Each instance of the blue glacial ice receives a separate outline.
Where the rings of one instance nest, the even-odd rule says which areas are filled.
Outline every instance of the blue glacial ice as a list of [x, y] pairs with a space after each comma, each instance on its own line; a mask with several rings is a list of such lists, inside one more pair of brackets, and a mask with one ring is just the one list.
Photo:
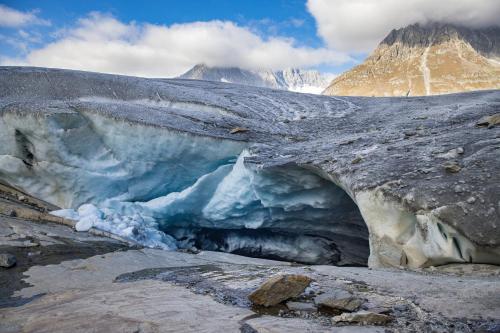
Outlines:
[[[108, 199], [94, 205], [86, 203], [75, 210], [69, 209], [52, 212], [56, 215], [77, 220], [76, 230], [86, 231], [92, 227], [111, 232], [150, 247], [172, 249], [202, 244], [203, 248], [307, 262], [340, 262], [338, 245], [330, 239], [336, 237], [367, 238], [361, 217], [356, 216], [354, 204], [343, 190], [311, 172], [294, 166], [265, 169], [244, 162], [251, 153], [244, 149], [236, 161], [230, 161], [201, 176], [181, 191], [170, 191], [165, 195], [146, 201], [127, 201], [115, 199]], [[214, 230], [220, 230], [218, 239], [224, 238], [223, 245], [207, 236]], [[266, 230], [267, 235], [245, 232], [245, 230]], [[360, 253], [354, 263], [361, 264], [366, 253]], [[163, 231], [172, 231], [179, 242]], [[199, 237], [205, 238], [204, 244], [196, 241]], [[200, 235], [200, 230], [207, 230], [206, 235]], [[260, 248], [260, 253], [255, 252], [250, 248]], [[191, 238], [191, 242], [186, 242], [186, 238]]]

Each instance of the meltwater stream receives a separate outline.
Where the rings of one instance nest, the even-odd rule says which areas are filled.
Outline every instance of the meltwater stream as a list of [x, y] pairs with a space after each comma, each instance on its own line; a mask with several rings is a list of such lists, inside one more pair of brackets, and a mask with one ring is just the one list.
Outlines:
[[194, 183], [180, 191], [168, 193], [147, 201], [135, 201], [105, 200], [97, 205], [85, 204], [75, 210], [67, 209], [53, 212], [52, 214], [78, 220], [77, 230], [85, 230], [94, 227], [134, 240], [146, 246], [169, 249], [197, 247], [201, 249], [222, 251], [252, 256], [308, 263], [348, 265], [366, 265], [369, 254], [367, 228], [354, 202], [341, 188], [309, 171], [293, 165], [262, 169], [244, 163], [244, 158], [250, 155], [245, 149], [234, 162], [228, 162], [201, 176]]

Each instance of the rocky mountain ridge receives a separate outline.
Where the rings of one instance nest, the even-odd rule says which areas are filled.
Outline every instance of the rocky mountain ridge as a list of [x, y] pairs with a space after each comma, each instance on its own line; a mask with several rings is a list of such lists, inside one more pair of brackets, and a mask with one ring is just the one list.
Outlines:
[[309, 93], [320, 93], [328, 84], [328, 79], [317, 71], [311, 70], [305, 70], [294, 68], [289, 68], [282, 70], [275, 71], [271, 70], [247, 70], [236, 67], [211, 67], [204, 64], [198, 64], [178, 78], [234, 83], [253, 86]]
[[432, 95], [468, 91], [500, 88], [500, 28], [496, 27], [474, 29], [447, 24], [433, 23], [426, 25], [415, 24], [407, 27], [391, 31], [370, 56], [361, 64], [334, 79], [322, 94], [329, 95], [370, 96], [411, 96]]

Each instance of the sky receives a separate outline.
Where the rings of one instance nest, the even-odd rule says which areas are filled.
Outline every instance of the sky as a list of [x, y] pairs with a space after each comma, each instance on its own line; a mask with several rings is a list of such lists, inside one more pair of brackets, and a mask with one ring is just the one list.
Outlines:
[[236, 66], [248, 69], [279, 69], [294, 67], [316, 69], [326, 73], [341, 73], [362, 61], [392, 29], [404, 27], [409, 24], [437, 21], [476, 27], [500, 24], [500, 0], [494, 0], [250, 0], [172, 0], [156, 1], [106, 0], [102, 1], [18, 0], [0, 0], [0, 65], [24, 65], [65, 68], [150, 77], [171, 77], [180, 75], [199, 62], [212, 66]]

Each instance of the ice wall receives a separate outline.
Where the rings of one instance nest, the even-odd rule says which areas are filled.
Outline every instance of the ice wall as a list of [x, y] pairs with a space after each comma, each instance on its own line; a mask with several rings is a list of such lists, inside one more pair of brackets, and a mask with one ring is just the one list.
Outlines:
[[371, 191], [364, 191], [356, 194], [356, 200], [370, 233], [370, 254], [369, 265], [373, 267], [410, 267], [415, 268], [441, 265], [449, 263], [500, 263], [500, 250], [495, 247], [478, 247], [454, 228], [442, 222], [438, 217], [440, 209], [413, 213], [408, 211], [403, 204], [384, 194], [384, 187], [382, 186]]
[[[178, 241], [176, 246], [187, 247], [195, 246], [205, 249], [217, 250], [263, 257], [311, 263], [331, 263], [349, 265], [364, 265], [368, 256], [367, 231], [356, 206], [344, 191], [332, 183], [307, 170], [294, 166], [264, 169], [243, 162], [250, 152], [243, 150], [235, 163], [227, 163], [200, 177], [181, 191], [169, 190], [167, 194], [148, 201], [130, 201], [110, 199], [95, 204], [99, 207], [83, 205], [77, 211], [69, 210], [58, 211], [53, 214], [79, 220], [76, 228], [82, 230], [97, 227], [136, 240], [145, 245], [166, 248], [175, 248], [173, 239], [158, 231], [172, 233]], [[250, 230], [263, 230], [258, 232], [247, 232]]]
[[[21, 115], [14, 113], [5, 114], [0, 121], [1, 140], [4, 144], [0, 148], [0, 177], [11, 184], [64, 209], [54, 214], [78, 220], [77, 229], [82, 231], [94, 227], [127, 237], [148, 246], [170, 249], [178, 247], [177, 241], [163, 231], [173, 228], [207, 228], [224, 232], [228, 230], [264, 229], [272, 231], [278, 237], [265, 237], [261, 234], [255, 235], [233, 232], [223, 245], [205, 244], [208, 248], [304, 262], [331, 262], [343, 264], [365, 264], [368, 255], [367, 231], [356, 206], [342, 189], [311, 172], [293, 165], [276, 168], [261, 169], [255, 165], [245, 163], [245, 158], [250, 155], [245, 142], [219, 139], [149, 126], [103, 116], [96, 113], [81, 111], [39, 115], [35, 114]], [[264, 251], [251, 251], [248, 244], [253, 243]]]
[[61, 112], [49, 114], [28, 114], [24, 115], [9, 113], [0, 118], [0, 175], [3, 180], [26, 190], [33, 195], [64, 208], [76, 208], [85, 203], [100, 203], [108, 199], [125, 201], [148, 200], [169, 192], [178, 191], [190, 185], [193, 181], [217, 167], [235, 159], [247, 143], [193, 135], [188, 133], [149, 126], [141, 126], [136, 123], [107, 117], [89, 112]]

